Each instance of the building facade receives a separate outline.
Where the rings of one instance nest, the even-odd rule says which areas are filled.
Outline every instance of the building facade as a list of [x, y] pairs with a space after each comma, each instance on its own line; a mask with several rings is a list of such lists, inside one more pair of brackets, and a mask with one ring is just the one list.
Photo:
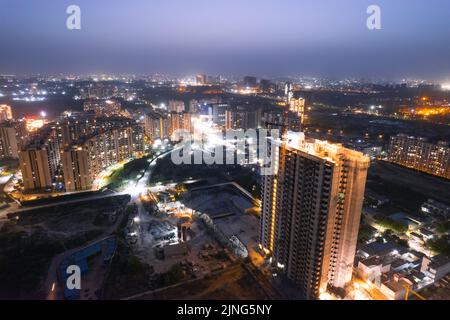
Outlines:
[[110, 129], [85, 137], [77, 144], [65, 149], [62, 155], [62, 161], [66, 191], [85, 190], [91, 189], [97, 176], [105, 169], [110, 166], [131, 158], [141, 151], [136, 149], [140, 142], [134, 141], [135, 136], [135, 129], [133, 126]]
[[367, 173], [369, 165], [369, 159], [358, 152], [343, 147], [318, 140], [307, 142], [301, 133], [300, 138], [289, 144], [284, 149], [279, 146], [275, 148], [275, 175], [263, 177], [262, 202], [262, 215], [260, 229], [260, 247], [264, 252], [272, 257], [272, 261], [298, 286], [302, 299], [316, 299], [329, 287], [343, 288], [351, 279]]
[[2, 123], [0, 126], [0, 159], [11, 158], [18, 158], [18, 146], [17, 133], [16, 129], [13, 124], [6, 123]]
[[1, 104], [3, 105], [0, 105], [0, 122], [5, 121], [13, 120], [13, 116], [11, 108], [11, 106], [5, 104]]
[[440, 142], [436, 144], [428, 142], [426, 139], [407, 136], [408, 135], [401, 134], [391, 137], [388, 152], [387, 160], [393, 163], [440, 177], [450, 179], [450, 147], [448, 143], [444, 142]]
[[19, 151], [19, 163], [22, 174], [25, 191], [37, 191], [52, 188], [55, 181], [60, 158], [59, 146], [56, 131], [52, 128], [47, 127], [42, 130], [26, 145]]
[[257, 129], [261, 127], [262, 112], [261, 109], [251, 110], [244, 109], [236, 108], [232, 110], [226, 110], [225, 115], [225, 129], [229, 130], [232, 129], [234, 130], [239, 129], [247, 130], [250, 129]]

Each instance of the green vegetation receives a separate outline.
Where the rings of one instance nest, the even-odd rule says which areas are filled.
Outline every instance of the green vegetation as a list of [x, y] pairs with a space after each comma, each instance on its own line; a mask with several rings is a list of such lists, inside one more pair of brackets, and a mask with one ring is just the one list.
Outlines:
[[184, 279], [185, 274], [180, 264], [176, 264], [171, 267], [167, 273], [159, 274], [154, 280], [154, 285], [156, 288], [160, 288], [169, 286], [178, 283]]
[[118, 245], [118, 250], [112, 262], [110, 271], [105, 284], [104, 298], [109, 299], [120, 298], [132, 295], [144, 291], [152, 289], [151, 282], [151, 277], [154, 272], [152, 267], [144, 263], [137, 257], [128, 253], [127, 255], [128, 249], [122, 239]]
[[442, 233], [446, 233], [449, 229], [450, 231], [450, 221], [448, 220], [446, 220], [439, 223], [438, 223], [436, 228], [437, 232]]
[[0, 232], [0, 297], [4, 296], [9, 298], [18, 297], [25, 293], [29, 294], [34, 291], [40, 282], [53, 256], [65, 250], [64, 243], [50, 238], [44, 233], [40, 232], [36, 232], [29, 236], [23, 232], [7, 231], [3, 229]]
[[426, 244], [428, 248], [439, 254], [443, 254], [449, 256], [450, 256], [450, 246], [449, 242], [450, 240], [450, 236], [446, 235], [446, 236], [439, 237], [435, 239], [428, 240]]
[[192, 178], [197, 179], [213, 180], [212, 183], [222, 183], [235, 181], [255, 197], [260, 198], [260, 185], [258, 175], [249, 168], [241, 166], [235, 165], [176, 165], [171, 161], [170, 157], [166, 157], [157, 160], [157, 164], [151, 178], [151, 183], [156, 183], [160, 182], [165, 183], [173, 182], [180, 183]]
[[376, 220], [379, 225], [386, 229], [390, 229], [398, 233], [404, 233], [408, 231], [408, 227], [406, 224], [396, 221], [393, 220], [388, 217], [382, 216], [383, 215], [379, 215], [375, 217]]
[[372, 238], [372, 237], [376, 230], [374, 228], [367, 224], [361, 224], [358, 235], [358, 241], [361, 242], [365, 242]]
[[118, 190], [123, 188], [127, 186], [127, 181], [134, 180], [139, 176], [143, 176], [144, 173], [148, 166], [148, 161], [153, 157], [149, 154], [148, 156], [138, 159], [133, 160], [126, 164], [121, 168], [115, 171], [108, 179], [107, 183], [107, 187], [113, 190]]
[[396, 235], [394, 231], [390, 229], [386, 229], [383, 234], [383, 236], [382, 238], [386, 239], [388, 241], [393, 242], [405, 248], [409, 248], [409, 244], [407, 240], [405, 239], [403, 239]]

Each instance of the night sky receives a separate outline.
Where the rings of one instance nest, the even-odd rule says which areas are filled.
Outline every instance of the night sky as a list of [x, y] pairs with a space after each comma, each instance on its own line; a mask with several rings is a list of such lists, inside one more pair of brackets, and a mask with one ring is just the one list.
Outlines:
[[[450, 78], [450, 0], [200, 0], [25, 0], [0, 0], [0, 73], [90, 73], [109, 72], [146, 74], [160, 72], [180, 75], [194, 73], [252, 74], [260, 76], [294, 75], [387, 77], [385, 78], [419, 77], [438, 80]], [[366, 9], [371, 4], [378, 4], [382, 10], [382, 30], [371, 31], [366, 28]], [[66, 29], [66, 8], [72, 4], [80, 5], [82, 29], [74, 31]]]

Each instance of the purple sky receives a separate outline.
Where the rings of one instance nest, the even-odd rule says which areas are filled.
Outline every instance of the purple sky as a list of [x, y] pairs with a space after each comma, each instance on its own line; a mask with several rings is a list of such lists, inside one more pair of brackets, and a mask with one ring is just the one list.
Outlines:
[[[0, 73], [54, 73], [61, 72], [90, 73], [97, 72], [144, 73], [163, 72], [177, 74], [204, 72], [211, 73], [270, 75], [290, 75], [294, 74], [336, 76], [406, 77], [411, 76], [440, 79], [450, 79], [450, 1], [446, 0], [181, 0], [130, 0], [126, 1], [98, 0], [0, 0]], [[80, 5], [82, 12], [82, 29], [78, 31], [66, 30], [66, 7], [71, 4]], [[371, 4], [378, 4], [382, 10], [382, 30], [370, 31], [366, 28], [366, 9]]]

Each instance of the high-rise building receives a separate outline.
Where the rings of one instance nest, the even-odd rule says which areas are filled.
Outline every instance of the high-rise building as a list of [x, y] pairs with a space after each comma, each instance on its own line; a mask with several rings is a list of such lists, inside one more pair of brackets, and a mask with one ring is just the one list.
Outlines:
[[62, 154], [62, 161], [66, 191], [85, 190], [92, 188], [94, 182], [99, 173], [106, 168], [120, 162], [131, 158], [141, 151], [135, 148], [140, 145], [140, 141], [133, 141], [136, 137], [134, 131], [137, 126], [133, 125], [132, 126], [112, 128], [101, 132], [97, 132], [83, 138], [76, 144], [70, 147], [66, 148]]
[[294, 112], [299, 118], [300, 119], [300, 123], [303, 124], [304, 123], [305, 111], [305, 99], [300, 97], [301, 98], [291, 98], [290, 101], [290, 111]]
[[250, 110], [242, 108], [236, 108], [232, 109], [226, 110], [225, 117], [225, 127], [227, 130], [232, 129], [241, 129], [245, 130], [252, 129], [258, 129], [261, 125], [262, 113], [261, 109]]
[[185, 112], [185, 105], [184, 101], [174, 100], [170, 100], [169, 102], [169, 106], [168, 111], [171, 112], [175, 112], [180, 113]]
[[[92, 188], [93, 180], [93, 175], [91, 175], [90, 167], [89, 154], [87, 150], [82, 147], [77, 146], [73, 146], [68, 148], [62, 153], [61, 160], [62, 165], [66, 191], [85, 190]], [[95, 161], [95, 158], [90, 160]]]
[[181, 113], [177, 113], [173, 112], [169, 114], [169, 136], [175, 141], [179, 139], [181, 131], [186, 132], [192, 132], [193, 129], [191, 119], [191, 114], [186, 112]]
[[16, 136], [19, 150], [24, 146], [26, 145], [29, 137], [29, 133], [27, 129], [27, 123], [23, 119], [21, 120], [15, 121], [13, 124], [16, 132]]
[[225, 116], [228, 105], [227, 103], [213, 103], [208, 106], [208, 115], [211, 121], [218, 126], [220, 126], [225, 127], [226, 121]]
[[144, 133], [150, 140], [154, 141], [158, 139], [164, 140], [169, 137], [169, 118], [164, 115], [160, 113], [151, 111], [146, 113], [144, 121]]
[[55, 128], [45, 127], [25, 146], [19, 151], [19, 161], [23, 179], [24, 187], [26, 191], [35, 191], [47, 189], [52, 187], [55, 180], [58, 167], [60, 160], [60, 155], [57, 135]]
[[286, 82], [285, 87], [285, 92], [286, 102], [289, 106], [290, 104], [291, 100], [294, 96], [294, 85], [290, 82]]
[[199, 85], [203, 85], [207, 84], [207, 76], [204, 74], [200, 74], [196, 76], [196, 84]]
[[439, 142], [436, 144], [429, 142], [425, 139], [408, 136], [400, 133], [399, 135], [391, 137], [390, 144], [389, 144], [387, 160], [393, 163], [448, 179], [450, 179], [450, 145], [446, 142]]
[[298, 286], [302, 299], [317, 299], [328, 287], [343, 288], [351, 279], [367, 173], [369, 165], [369, 159], [360, 153], [341, 146], [318, 140], [306, 141], [303, 134], [290, 133], [288, 137], [296, 135], [294, 139], [283, 148], [278, 145], [275, 149], [275, 175], [264, 176], [262, 195], [262, 215], [260, 229], [260, 247], [266, 254], [271, 255], [272, 261], [294, 283]]
[[271, 84], [270, 80], [265, 79], [261, 79], [260, 82], [260, 87], [261, 91], [265, 93], [269, 93], [271, 91], [272, 87], [272, 82]]
[[7, 122], [0, 124], [0, 159], [11, 158], [18, 158], [18, 149], [17, 132], [13, 124]]
[[253, 76], [245, 76], [243, 80], [243, 82], [244, 86], [249, 87], [256, 87], [257, 85], [257, 78]]
[[13, 118], [12, 111], [10, 106], [5, 104], [1, 104], [3, 105], [0, 105], [0, 122], [5, 121], [12, 120]]

